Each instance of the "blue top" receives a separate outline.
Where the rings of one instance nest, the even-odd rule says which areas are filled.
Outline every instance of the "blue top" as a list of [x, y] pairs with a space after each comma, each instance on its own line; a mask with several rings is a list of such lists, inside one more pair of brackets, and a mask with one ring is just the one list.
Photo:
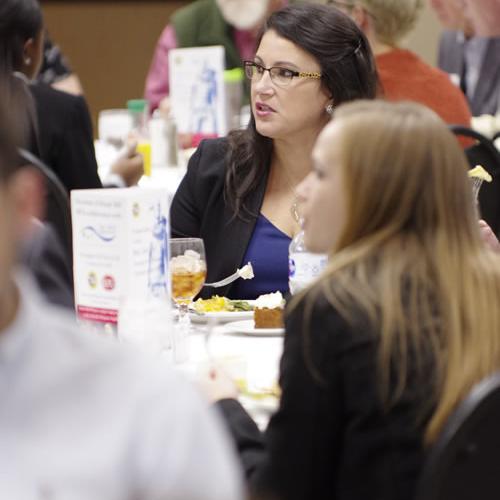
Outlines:
[[258, 218], [241, 266], [251, 261], [255, 277], [250, 280], [239, 279], [234, 284], [230, 294], [232, 298], [254, 299], [263, 294], [280, 291], [284, 294], [289, 292], [288, 279], [288, 255], [291, 238], [276, 227], [261, 213]]

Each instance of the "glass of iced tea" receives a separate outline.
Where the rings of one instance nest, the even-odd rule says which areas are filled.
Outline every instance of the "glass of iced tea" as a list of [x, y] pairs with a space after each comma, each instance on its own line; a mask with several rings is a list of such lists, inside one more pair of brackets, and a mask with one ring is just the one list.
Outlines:
[[188, 309], [193, 299], [200, 291], [204, 284], [206, 276], [206, 263], [203, 239], [198, 238], [172, 238], [170, 241], [170, 266], [172, 297], [179, 310], [179, 322], [189, 322]]

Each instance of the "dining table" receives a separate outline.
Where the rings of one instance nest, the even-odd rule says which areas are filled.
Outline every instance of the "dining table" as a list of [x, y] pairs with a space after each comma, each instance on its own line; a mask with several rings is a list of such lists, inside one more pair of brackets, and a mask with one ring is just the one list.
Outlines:
[[[239, 389], [239, 400], [261, 429], [265, 428], [270, 416], [277, 408], [279, 400], [278, 375], [281, 356], [283, 348], [283, 332], [273, 333], [263, 332], [250, 328], [242, 332], [232, 326], [234, 323], [225, 318], [221, 323], [218, 318], [214, 321], [204, 321], [194, 316], [187, 340], [187, 358], [181, 362], [174, 362], [172, 351], [164, 350], [162, 354], [166, 362], [171, 363], [174, 369], [182, 372], [196, 383], [213, 364], [227, 373], [235, 382]], [[170, 203], [186, 171], [187, 162], [194, 149], [180, 151], [178, 166], [153, 167], [150, 176], [143, 176], [139, 182], [140, 187], [159, 187], [166, 188]], [[102, 141], [94, 142], [101, 177], [105, 179], [116, 152]], [[137, 316], [137, 311], [132, 311], [132, 317]], [[171, 325], [173, 330], [176, 324], [175, 319]], [[134, 325], [129, 324], [131, 331], [135, 329]], [[125, 332], [123, 328], [121, 341]]]
[[176, 369], [182, 371], [195, 382], [202, 376], [206, 376], [207, 371], [214, 365], [225, 371], [228, 376], [233, 379], [240, 390], [239, 400], [261, 429], [265, 428], [271, 415], [278, 408], [279, 396], [278, 380], [279, 364], [283, 349], [283, 333], [271, 334], [259, 334], [258, 330], [247, 334], [239, 332], [229, 323], [212, 325], [192, 323], [188, 340], [188, 359], [181, 363], [172, 364]]

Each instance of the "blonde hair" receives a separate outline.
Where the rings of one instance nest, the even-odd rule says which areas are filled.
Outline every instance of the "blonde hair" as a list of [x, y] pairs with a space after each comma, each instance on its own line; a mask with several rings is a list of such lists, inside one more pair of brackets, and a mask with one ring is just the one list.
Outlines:
[[475, 383], [500, 367], [500, 258], [488, 250], [481, 241], [470, 181], [467, 177], [467, 162], [454, 136], [431, 110], [415, 103], [390, 103], [379, 101], [360, 101], [339, 106], [334, 115], [334, 124], [340, 131], [339, 146], [348, 217], [323, 277], [308, 292], [297, 298], [297, 303], [304, 300], [309, 311], [320, 293], [349, 321], [355, 321], [360, 313], [368, 318], [379, 340], [378, 363], [382, 399], [389, 406], [397, 401], [409, 383], [409, 372], [416, 368], [424, 384], [431, 387], [430, 397], [435, 405], [426, 432], [426, 442], [433, 442], [449, 414]]
[[356, 0], [353, 4], [358, 4], [364, 7], [372, 16], [372, 21], [376, 36], [378, 40], [389, 45], [395, 45], [407, 34], [412, 30], [416, 23], [423, 4], [423, 0]]

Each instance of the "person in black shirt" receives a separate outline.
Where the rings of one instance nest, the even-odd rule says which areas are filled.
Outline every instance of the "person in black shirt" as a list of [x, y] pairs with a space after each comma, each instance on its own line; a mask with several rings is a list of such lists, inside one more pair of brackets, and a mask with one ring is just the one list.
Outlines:
[[475, 383], [500, 368], [500, 310], [495, 306], [500, 300], [500, 256], [481, 241], [466, 159], [454, 136], [433, 112], [419, 104], [360, 101], [339, 106], [313, 148], [314, 169], [297, 189], [304, 217], [305, 245], [313, 252], [329, 252], [329, 263], [322, 276], [303, 293], [293, 298], [287, 307], [283, 357], [280, 366], [281, 400], [263, 435], [236, 399], [237, 392], [222, 372], [215, 367], [205, 381], [207, 392], [225, 417], [239, 451], [252, 490], [261, 499], [412, 500], [427, 446], [432, 446], [452, 411]]
[[37, 82], [44, 83], [51, 86], [56, 89], [77, 95], [83, 94], [82, 86], [77, 74], [74, 73], [67, 59], [60, 50], [59, 46], [53, 43], [48, 33], [45, 36], [43, 54], [43, 60], [41, 68], [36, 78]]

